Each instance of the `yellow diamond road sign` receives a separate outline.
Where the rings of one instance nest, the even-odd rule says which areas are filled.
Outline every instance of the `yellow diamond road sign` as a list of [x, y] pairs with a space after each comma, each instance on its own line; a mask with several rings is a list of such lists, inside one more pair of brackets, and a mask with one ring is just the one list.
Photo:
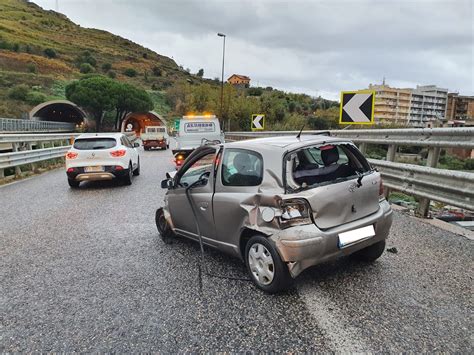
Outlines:
[[251, 127], [252, 131], [259, 130], [264, 130], [265, 124], [265, 115], [263, 114], [253, 114], [252, 116], [251, 123]]
[[374, 91], [364, 90], [360, 91], [341, 92], [340, 116], [339, 123], [342, 124], [374, 124], [374, 115], [375, 93]]

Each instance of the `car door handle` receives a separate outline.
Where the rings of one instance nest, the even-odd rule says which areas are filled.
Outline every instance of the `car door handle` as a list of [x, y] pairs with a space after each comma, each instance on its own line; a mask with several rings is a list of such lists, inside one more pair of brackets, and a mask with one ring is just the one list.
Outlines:
[[198, 204], [200, 209], [204, 211], [208, 208], [209, 204], [208, 202], [202, 202]]

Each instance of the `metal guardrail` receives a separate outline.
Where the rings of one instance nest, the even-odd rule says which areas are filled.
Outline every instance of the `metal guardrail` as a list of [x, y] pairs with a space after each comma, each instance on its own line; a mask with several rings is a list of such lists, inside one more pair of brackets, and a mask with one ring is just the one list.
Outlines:
[[21, 119], [0, 118], [0, 132], [4, 133], [11, 132], [74, 132], [76, 126], [72, 123], [61, 122], [45, 121], [41, 121]]
[[11, 167], [15, 167], [21, 165], [34, 163], [50, 159], [59, 158], [64, 157], [66, 153], [70, 148], [70, 146], [61, 146], [57, 147], [31, 150], [15, 152], [0, 154], [0, 170]]
[[[332, 136], [346, 138], [359, 145], [360, 150], [365, 154], [368, 144], [379, 144], [388, 146], [386, 160], [378, 160], [370, 159], [371, 163], [380, 170], [386, 187], [401, 191], [420, 198], [418, 212], [421, 216], [428, 216], [430, 199], [469, 210], [474, 210], [474, 173], [441, 169], [435, 169], [439, 158], [441, 148], [451, 148], [474, 149], [474, 128], [432, 128], [430, 129], [393, 129], [333, 130], [329, 131]], [[428, 148], [427, 166], [423, 166], [398, 163], [394, 162], [397, 148], [399, 146], [419, 146]], [[264, 131], [260, 132], [226, 132], [226, 140], [241, 140], [262, 137], [297, 135], [298, 131]], [[304, 131], [303, 135], [320, 133], [324, 131]]]
[[[474, 128], [425, 128], [421, 129], [381, 129], [343, 130], [315, 131], [303, 131], [303, 134], [317, 134], [323, 132], [330, 132], [331, 136], [347, 138], [356, 143], [383, 144], [390, 144], [410, 146], [454, 148], [474, 149]], [[258, 131], [254, 132], [226, 132], [226, 139], [237, 140], [261, 137], [276, 136], [297, 135], [298, 131]]]
[[56, 134], [53, 133], [49, 134], [0, 134], [0, 143], [13, 143], [36, 142], [47, 142], [56, 141], [69, 140], [80, 135], [79, 133], [60, 133]]
[[402, 192], [407, 194], [441, 202], [468, 210], [474, 211], [474, 173], [439, 169], [422, 166], [370, 159], [368, 161], [381, 172], [385, 186]]

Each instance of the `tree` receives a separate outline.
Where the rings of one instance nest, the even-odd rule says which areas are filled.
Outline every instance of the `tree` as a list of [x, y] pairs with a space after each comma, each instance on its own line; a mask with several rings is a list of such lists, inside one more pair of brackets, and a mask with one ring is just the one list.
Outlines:
[[154, 76], [160, 77], [162, 75], [162, 71], [161, 70], [158, 66], [154, 66], [152, 70]]
[[100, 131], [102, 127], [102, 121], [104, 113], [109, 110], [113, 109], [116, 102], [115, 91], [115, 81], [111, 79], [101, 76], [94, 76], [85, 78], [67, 85], [65, 90], [67, 99], [82, 107], [91, 114], [96, 124], [96, 132]]
[[105, 63], [103, 64], [102, 65], [102, 70], [105, 72], [107, 72], [111, 70], [112, 68], [112, 64], [110, 63]]
[[113, 90], [114, 102], [114, 106], [116, 114], [115, 119], [115, 128], [118, 130], [127, 115], [132, 112], [147, 112], [153, 109], [153, 102], [150, 96], [145, 90], [137, 88], [129, 84], [125, 83], [115, 82]]
[[128, 68], [124, 70], [123, 74], [129, 77], [135, 77], [137, 75], [137, 71], [135, 69], [131, 68]]
[[56, 58], [57, 56], [56, 51], [55, 53], [54, 49], [50, 48], [46, 48], [43, 52], [48, 58]]
[[84, 74], [86, 74], [90, 73], [94, 71], [94, 67], [91, 64], [87, 63], [82, 63], [80, 66], [80, 72]]
[[25, 101], [29, 91], [29, 87], [28, 86], [24, 84], [20, 84], [10, 89], [8, 93], [8, 97], [12, 99], [17, 100]]
[[199, 69], [199, 70], [196, 75], [197, 75], [197, 76], [202, 78], [204, 74], [204, 69], [200, 68], [202, 69]]

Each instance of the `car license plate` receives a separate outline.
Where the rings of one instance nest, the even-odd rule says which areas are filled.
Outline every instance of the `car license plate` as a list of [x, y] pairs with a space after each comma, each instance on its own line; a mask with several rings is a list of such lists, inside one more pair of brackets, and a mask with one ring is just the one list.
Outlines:
[[90, 167], [85, 167], [84, 170], [86, 172], [102, 172], [104, 171], [104, 167], [102, 166], [88, 166]]
[[344, 248], [362, 241], [370, 238], [374, 236], [375, 232], [373, 225], [368, 226], [349, 231], [345, 232], [339, 234], [339, 248]]

